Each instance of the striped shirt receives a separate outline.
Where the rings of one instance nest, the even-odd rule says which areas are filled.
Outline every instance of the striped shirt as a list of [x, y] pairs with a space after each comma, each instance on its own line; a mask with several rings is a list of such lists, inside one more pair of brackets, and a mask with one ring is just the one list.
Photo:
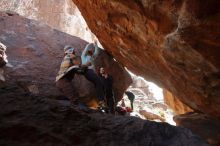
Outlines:
[[72, 60], [69, 54], [66, 54], [68, 55], [64, 55], [66, 56], [64, 57], [60, 66], [60, 69], [56, 78], [56, 82], [57, 81], [63, 76], [64, 76], [64, 75], [68, 69], [69, 67], [73, 66]]

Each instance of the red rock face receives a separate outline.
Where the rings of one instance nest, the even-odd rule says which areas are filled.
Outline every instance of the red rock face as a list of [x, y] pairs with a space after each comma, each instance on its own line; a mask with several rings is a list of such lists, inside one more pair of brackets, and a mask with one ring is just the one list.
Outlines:
[[164, 100], [167, 105], [171, 108], [172, 108], [175, 113], [178, 114], [184, 114], [188, 112], [192, 112], [193, 110], [189, 107], [180, 101], [176, 96], [172, 95], [173, 94], [166, 90], [163, 90]]
[[[33, 20], [27, 19], [16, 14], [10, 13], [0, 13], [0, 39], [7, 47], [7, 52], [9, 63], [14, 67], [6, 68], [6, 86], [9, 86], [9, 88], [13, 88], [13, 86], [18, 86], [22, 88], [26, 91], [31, 94], [37, 95], [41, 95], [44, 97], [53, 97], [51, 98], [59, 97], [61, 94], [55, 86], [55, 78], [59, 69], [60, 65], [63, 58], [63, 47], [68, 44], [72, 46], [77, 49], [78, 56], [81, 53], [87, 43], [85, 41], [78, 38], [59, 31], [53, 29], [46, 25]], [[114, 85], [114, 91], [117, 98], [121, 98], [124, 92], [131, 82], [131, 78], [127, 71], [123, 67], [113, 60], [114, 59], [103, 50], [95, 61], [97, 66], [104, 66], [108, 70], [115, 80]], [[94, 86], [93, 84], [84, 78], [84, 76], [76, 76], [74, 79], [74, 90], [77, 96], [91, 97], [95, 97]]]
[[127, 0], [116, 1], [114, 0], [103, 1], [95, 0], [73, 0], [80, 10], [90, 28], [99, 39], [101, 43], [119, 62], [123, 64], [135, 73], [144, 77], [145, 79], [153, 81], [170, 91], [179, 98], [183, 102], [192, 108], [220, 118], [220, 74], [219, 70], [220, 66], [220, 37], [220, 0], [203, 1], [199, 0], [168, 0], [164, 1], [154, 0], [137, 0], [139, 1]]

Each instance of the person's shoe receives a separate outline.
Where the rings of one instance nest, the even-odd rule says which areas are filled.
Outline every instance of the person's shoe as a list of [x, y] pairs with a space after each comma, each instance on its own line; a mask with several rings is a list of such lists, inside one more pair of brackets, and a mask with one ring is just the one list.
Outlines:
[[108, 113], [108, 109], [106, 105], [105, 101], [101, 101], [97, 104], [100, 106], [97, 107], [99, 111], [101, 111], [103, 113]]
[[102, 108], [106, 107], [105, 101], [99, 101], [98, 105], [100, 105], [98, 106]]

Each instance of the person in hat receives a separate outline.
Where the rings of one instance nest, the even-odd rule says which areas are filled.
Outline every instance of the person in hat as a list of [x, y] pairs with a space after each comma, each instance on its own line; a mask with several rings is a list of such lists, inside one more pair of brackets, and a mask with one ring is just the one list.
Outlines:
[[[79, 56], [76, 56], [75, 48], [74, 48], [71, 46], [68, 45], [64, 47], [64, 57], [61, 63], [60, 68], [60, 69], [56, 78], [56, 85], [65, 96], [72, 102], [75, 102], [73, 101], [77, 100], [74, 96], [73, 86], [72, 86], [71, 82], [74, 77], [75, 72], [76, 74], [77, 68], [79, 65], [80, 67], [81, 59]], [[69, 71], [68, 69], [73, 66], [76, 66], [76, 68]]]
[[99, 106], [101, 107], [105, 107], [105, 103], [104, 98], [105, 94], [104, 93], [104, 86], [99, 76], [96, 74], [94, 65], [94, 61], [97, 56], [99, 52], [99, 49], [97, 45], [97, 42], [93, 43], [89, 43], [85, 48], [83, 51], [81, 56], [82, 64], [81, 66], [84, 68], [86, 68], [84, 74], [87, 80], [91, 81], [95, 86], [97, 97], [99, 101]]

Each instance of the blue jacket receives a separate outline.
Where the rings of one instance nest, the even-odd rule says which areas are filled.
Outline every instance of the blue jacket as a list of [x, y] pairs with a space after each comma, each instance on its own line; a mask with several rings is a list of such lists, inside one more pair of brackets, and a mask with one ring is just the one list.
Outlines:
[[[96, 57], [97, 57], [99, 53], [99, 49], [97, 45], [92, 43], [91, 43], [87, 44], [87, 45], [83, 51], [81, 56], [82, 64], [83, 65], [87, 64], [89, 61], [91, 64], [92, 65], [88, 66], [88, 69], [93, 69], [93, 70], [95, 69], [94, 65], [94, 61]], [[88, 55], [88, 54], [87, 52], [93, 48], [95, 47], [95, 50], [92, 56]]]

